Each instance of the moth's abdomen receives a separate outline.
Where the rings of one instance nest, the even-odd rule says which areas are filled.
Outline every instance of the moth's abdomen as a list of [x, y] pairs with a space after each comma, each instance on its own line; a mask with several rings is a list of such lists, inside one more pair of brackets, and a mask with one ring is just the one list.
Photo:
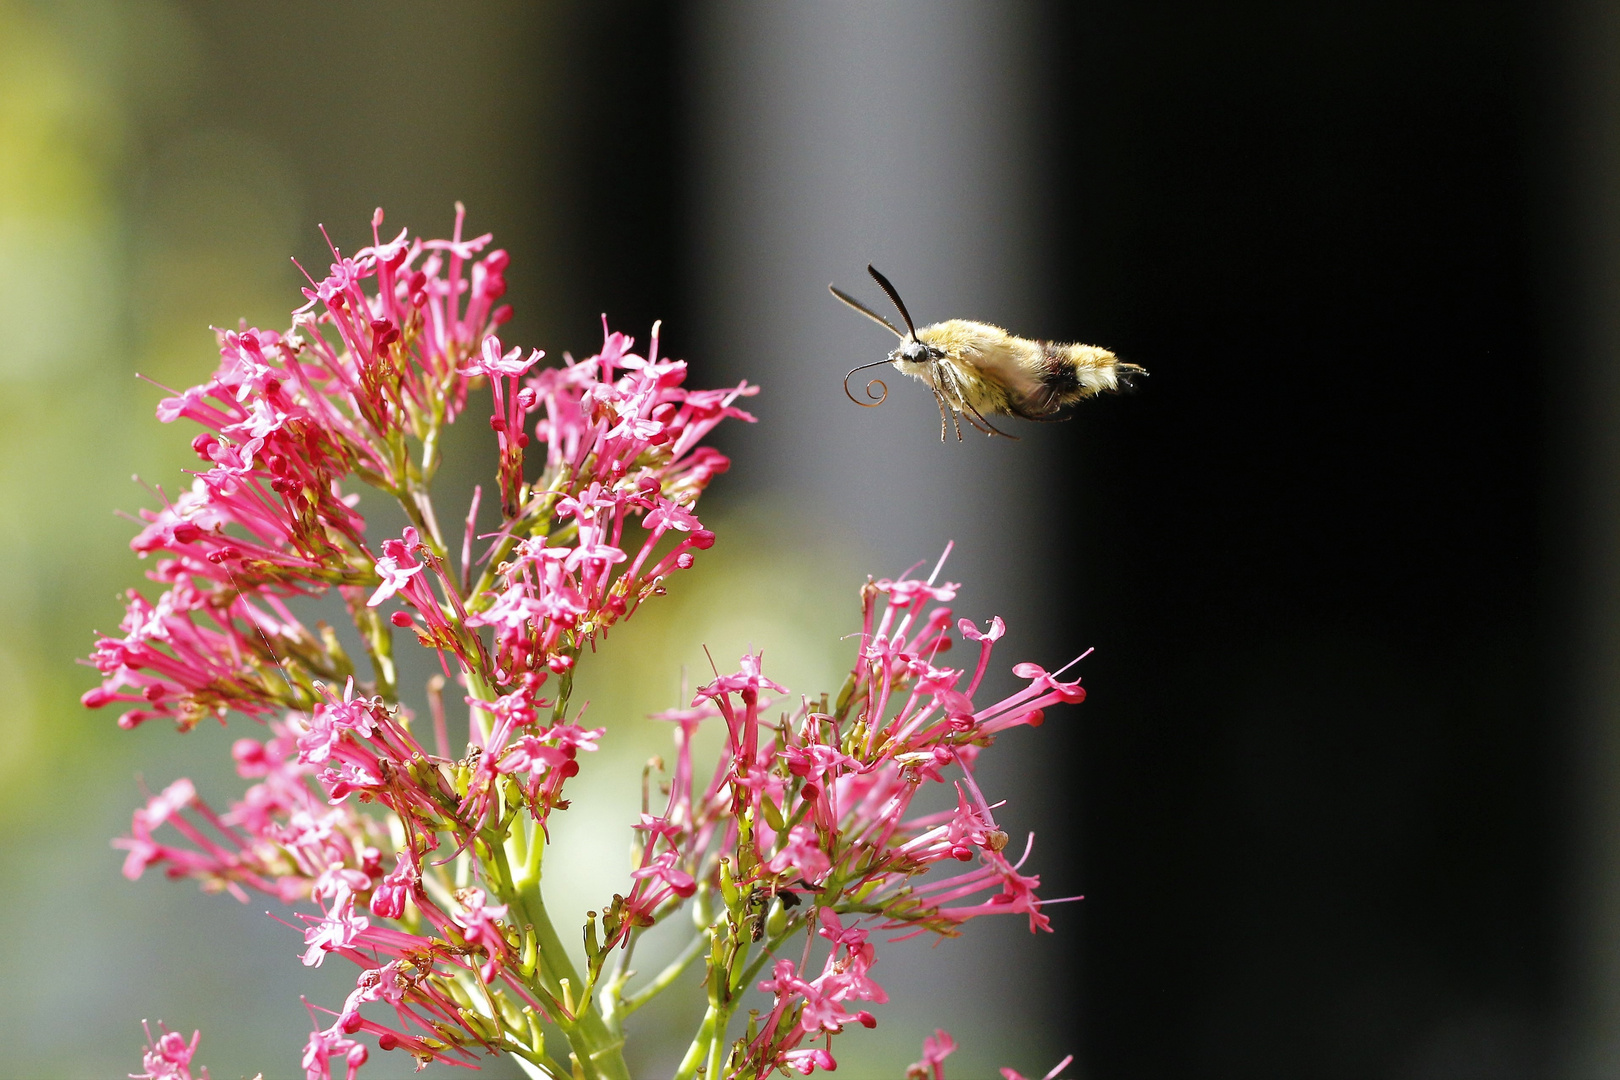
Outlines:
[[1116, 392], [1123, 386], [1129, 386], [1129, 375], [1144, 371], [1140, 367], [1122, 362], [1109, 350], [1093, 345], [1042, 342], [1039, 366], [1039, 389], [1016, 402], [1014, 411], [1030, 419], [1047, 418], [1080, 401], [1105, 392]]
[[1122, 365], [1111, 351], [1100, 347], [1082, 344], [1043, 343], [1045, 370], [1044, 381], [1060, 392], [1081, 397], [1089, 397], [1098, 393], [1118, 390], [1122, 366], [1135, 369], [1133, 365]]

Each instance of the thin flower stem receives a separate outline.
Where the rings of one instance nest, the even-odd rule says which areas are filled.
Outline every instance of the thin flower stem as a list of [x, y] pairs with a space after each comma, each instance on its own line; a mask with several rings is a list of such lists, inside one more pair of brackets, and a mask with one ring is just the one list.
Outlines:
[[446, 409], [443, 395], [436, 396], [431, 422], [422, 439], [422, 450], [420, 471], [424, 482], [430, 482], [435, 474], [439, 463], [440, 440], [446, 420]]
[[436, 557], [443, 559], [447, 557], [448, 551], [443, 540], [426, 483], [410, 465], [409, 457], [401, 445], [401, 452], [405, 466], [398, 483], [391, 492], [412, 523], [426, 541], [429, 548]]
[[[563, 1002], [562, 980], [566, 979], [571, 987], [581, 988], [585, 986], [573, 965], [544, 905], [538, 881], [530, 888], [516, 889], [503, 844], [497, 843], [489, 846], [489, 882], [492, 892], [521, 913], [521, 922], [533, 927], [540, 959], [536, 974], [541, 990], [555, 1002]], [[576, 1004], [577, 1013], [570, 1017], [558, 1010], [557, 1021], [578, 1055], [588, 1075], [603, 1080], [631, 1080], [622, 1055], [623, 1038], [611, 1030], [600, 1014], [593, 1009], [589, 997], [583, 994]]]
[[535, 1054], [531, 1051], [514, 1047], [510, 1051], [521, 1059], [524, 1066], [523, 1072], [535, 1075], [528, 1066], [538, 1069], [544, 1080], [571, 1080], [571, 1070], [566, 1069], [547, 1055]]
[[726, 1033], [730, 1018], [735, 1009], [735, 1002], [729, 995], [716, 1018], [713, 1035], [709, 1044], [706, 1071], [706, 1077], [721, 1077], [727, 1048]]
[[599, 992], [598, 1002], [606, 1022], [616, 1034], [623, 1035], [623, 988], [634, 972], [628, 966], [642, 931], [638, 928], [631, 931], [624, 946], [619, 949], [607, 985]]
[[711, 1001], [697, 1035], [689, 1047], [672, 1080], [695, 1080], [699, 1067], [704, 1065], [709, 1047], [714, 1040], [716, 1027], [720, 1014], [720, 1007], [718, 1002]]
[[530, 825], [531, 833], [528, 837], [522, 876], [518, 883], [521, 888], [537, 888], [541, 876], [546, 834], [540, 824]]

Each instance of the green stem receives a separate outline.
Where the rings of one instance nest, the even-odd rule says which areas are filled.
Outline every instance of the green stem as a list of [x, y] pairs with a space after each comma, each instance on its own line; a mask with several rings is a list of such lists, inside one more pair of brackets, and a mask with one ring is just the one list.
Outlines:
[[581, 1000], [575, 1001], [576, 1015], [569, 1017], [560, 1014], [555, 1018], [583, 1064], [588, 1076], [604, 1080], [631, 1080], [622, 1055], [623, 1038], [614, 1033], [583, 992], [586, 984], [579, 976], [546, 910], [537, 881], [529, 888], [517, 889], [503, 844], [498, 840], [488, 845], [490, 884], [501, 900], [513, 906], [521, 923], [533, 927], [539, 956], [536, 977], [549, 997], [559, 1003], [564, 997], [560, 981], [567, 979], [570, 986], [580, 993]]
[[720, 1008], [718, 1001], [711, 1001], [696, 1037], [688, 1049], [672, 1080], [694, 1080], [699, 1066], [703, 1064], [709, 1047], [715, 1038], [715, 1030]]
[[727, 1047], [726, 1032], [731, 1015], [735, 1008], [733, 1001], [728, 997], [717, 1016], [712, 1037], [709, 1045], [706, 1076], [710, 1078], [722, 1077]]

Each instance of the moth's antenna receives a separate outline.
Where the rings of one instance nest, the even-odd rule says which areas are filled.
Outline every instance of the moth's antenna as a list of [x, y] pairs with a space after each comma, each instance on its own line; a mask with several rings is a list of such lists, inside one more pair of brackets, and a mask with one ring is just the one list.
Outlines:
[[883, 326], [902, 340], [906, 338], [887, 319], [875, 312], [851, 296], [838, 289], [835, 285], [829, 284], [829, 288], [832, 294], [844, 303]]
[[[886, 399], [888, 388], [882, 380], [877, 378], [870, 380], [866, 386], [865, 391], [868, 401], [862, 401], [854, 396], [848, 385], [849, 379], [858, 371], [889, 364], [890, 360], [886, 359], [857, 367], [847, 374], [844, 381], [844, 388], [847, 396], [855, 403], [864, 407], [875, 407], [882, 404]], [[874, 395], [872, 386], [882, 387], [882, 393]]]
[[898, 293], [894, 287], [884, 275], [869, 264], [867, 268], [870, 274], [897, 308], [913, 339], [916, 339], [916, 331], [912, 320]]

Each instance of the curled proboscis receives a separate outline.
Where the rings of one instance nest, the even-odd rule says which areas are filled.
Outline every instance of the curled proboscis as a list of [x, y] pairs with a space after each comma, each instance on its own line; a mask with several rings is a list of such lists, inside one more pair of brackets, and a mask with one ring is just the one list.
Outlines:
[[[877, 366], [888, 363], [888, 361], [881, 361], [875, 364], [863, 365], [851, 370], [844, 379], [844, 387], [846, 395], [855, 403], [864, 407], [876, 407], [882, 404], [886, 399], [888, 391], [887, 385], [882, 379], [874, 377], [865, 386], [864, 393], [868, 400], [862, 401], [851, 392], [849, 385], [849, 379], [857, 372], [866, 368]], [[880, 388], [881, 393], [874, 393], [873, 386]]]

